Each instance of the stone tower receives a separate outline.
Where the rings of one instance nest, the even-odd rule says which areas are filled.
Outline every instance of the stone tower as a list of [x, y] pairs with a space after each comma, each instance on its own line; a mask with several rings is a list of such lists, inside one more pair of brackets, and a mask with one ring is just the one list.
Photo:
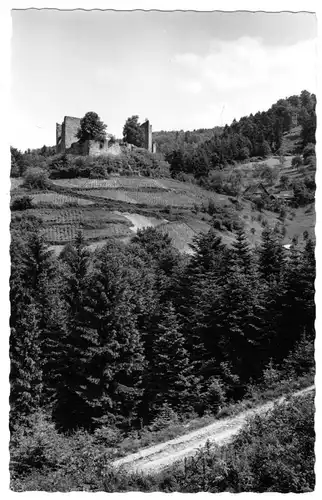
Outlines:
[[66, 149], [69, 149], [73, 143], [77, 142], [78, 140], [76, 136], [77, 132], [80, 127], [80, 118], [65, 116], [62, 124], [56, 123], [56, 153], [65, 153]]
[[149, 121], [150, 120], [146, 120], [141, 126], [140, 128], [142, 129], [144, 136], [144, 148], [148, 150], [150, 152], [152, 152], [152, 126]]

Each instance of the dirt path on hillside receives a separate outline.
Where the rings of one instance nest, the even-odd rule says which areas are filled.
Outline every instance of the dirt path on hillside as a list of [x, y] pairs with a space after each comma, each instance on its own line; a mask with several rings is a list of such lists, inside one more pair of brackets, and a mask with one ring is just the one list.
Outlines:
[[129, 220], [132, 224], [131, 228], [129, 229], [135, 233], [140, 229], [146, 228], [151, 226], [154, 227], [168, 221], [164, 219], [159, 219], [152, 217], [147, 217], [139, 214], [124, 212], [119, 212], [115, 211], [114, 213], [121, 215]]
[[[243, 412], [233, 417], [215, 421], [214, 423], [174, 439], [142, 450], [136, 453], [127, 456], [113, 462], [113, 467], [124, 467], [126, 470], [146, 473], [153, 472], [158, 472], [179, 460], [195, 454], [199, 448], [204, 446], [207, 441], [214, 443], [220, 446], [231, 440], [245, 424], [248, 417], [264, 413], [273, 407], [275, 403], [281, 403], [285, 398], [281, 397], [252, 409]], [[306, 393], [314, 390], [314, 385], [292, 394], [295, 396], [300, 396]]]

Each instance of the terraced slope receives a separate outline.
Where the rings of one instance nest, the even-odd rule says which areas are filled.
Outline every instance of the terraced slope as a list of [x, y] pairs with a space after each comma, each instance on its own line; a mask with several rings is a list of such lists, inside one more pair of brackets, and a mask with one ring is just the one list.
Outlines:
[[[23, 187], [21, 179], [12, 179], [11, 188], [12, 199], [28, 194], [32, 199], [33, 208], [24, 212], [38, 217], [43, 220], [43, 230], [46, 239], [58, 253], [63, 245], [73, 240], [78, 230], [82, 230], [85, 238], [93, 249], [103, 244], [107, 239], [113, 237], [127, 242], [138, 229], [149, 226], [158, 226], [162, 232], [167, 233], [171, 238], [175, 247], [182, 252], [191, 253], [190, 245], [197, 234], [209, 231], [211, 217], [203, 210], [211, 201], [219, 209], [233, 211], [235, 206], [234, 200], [228, 196], [205, 190], [193, 183], [185, 183], [172, 179], [156, 179], [141, 177], [118, 177], [114, 176], [108, 179], [62, 179], [54, 180], [49, 191], [26, 191]], [[266, 211], [260, 213], [253, 210], [249, 201], [240, 199], [236, 216], [243, 221], [251, 246], [259, 242], [261, 233], [265, 224], [275, 225], [278, 221], [278, 214]], [[286, 232], [284, 239], [285, 244], [290, 243], [293, 236], [302, 234], [305, 229], [314, 236], [315, 215], [313, 206], [290, 211], [285, 222]], [[254, 164], [250, 163], [234, 167], [241, 172], [245, 183], [252, 179]], [[285, 173], [292, 178], [302, 174], [291, 167], [291, 157], [287, 157], [286, 163], [280, 169], [280, 174]], [[223, 226], [219, 231], [224, 243], [231, 245], [235, 238], [235, 234]], [[270, 158], [264, 162], [271, 166], [278, 165], [278, 158]], [[12, 216], [21, 215], [23, 212], [14, 212]]]

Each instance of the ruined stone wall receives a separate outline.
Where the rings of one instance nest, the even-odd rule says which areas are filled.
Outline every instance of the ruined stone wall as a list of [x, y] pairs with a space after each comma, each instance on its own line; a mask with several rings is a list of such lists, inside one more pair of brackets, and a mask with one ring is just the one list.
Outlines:
[[64, 150], [68, 149], [74, 143], [78, 141], [76, 134], [78, 130], [80, 127], [80, 118], [65, 116], [64, 119], [63, 136], [63, 140]]
[[61, 153], [62, 141], [62, 124], [60, 124], [56, 123], [56, 152], [57, 154]]
[[86, 141], [83, 143], [76, 142], [71, 145], [71, 147], [66, 150], [66, 153], [74, 155], [81, 156], [88, 155], [88, 141]]
[[111, 143], [108, 139], [103, 142], [97, 141], [92, 140], [88, 141], [88, 154], [91, 156], [97, 156], [101, 155], [106, 156], [110, 156], [108, 155], [115, 156], [121, 154], [121, 148], [119, 144], [117, 143]]
[[[82, 144], [79, 144], [76, 135], [79, 128], [81, 119], [76, 117], [65, 116], [62, 124], [56, 124], [56, 150], [57, 154], [66, 153], [64, 152], [77, 155], [89, 155], [93, 156], [104, 155], [111, 155], [116, 156], [122, 153], [119, 142], [110, 142], [110, 138], [102, 142], [96, 141], [86, 141]], [[156, 144], [152, 142], [152, 126], [148, 120], [141, 125], [144, 137], [144, 143], [143, 147], [150, 152], [156, 153]]]
[[77, 142], [78, 140], [76, 136], [77, 132], [80, 127], [80, 118], [65, 116], [62, 124], [56, 123], [56, 153], [65, 153], [67, 149], [69, 149], [73, 143]]
[[148, 119], [147, 121], [142, 124], [141, 127], [142, 130], [144, 135], [144, 148], [151, 152], [152, 152], [152, 126], [149, 121]]
[[88, 140], [82, 143], [76, 142], [72, 144], [70, 148], [66, 149], [66, 152], [69, 154], [87, 156], [116, 156], [122, 153], [119, 143], [111, 143], [107, 140], [103, 141]]

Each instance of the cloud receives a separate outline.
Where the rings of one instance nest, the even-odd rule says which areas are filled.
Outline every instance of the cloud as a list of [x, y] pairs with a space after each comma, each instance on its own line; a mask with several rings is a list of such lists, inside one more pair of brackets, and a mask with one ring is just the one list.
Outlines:
[[200, 93], [202, 89], [202, 85], [199, 81], [193, 80], [189, 80], [183, 81], [182, 79], [178, 79], [176, 83], [178, 90], [185, 92], [189, 94], [198, 94]]
[[102, 66], [97, 68], [95, 72], [95, 76], [96, 82], [103, 85], [108, 84], [115, 84], [119, 83], [120, 79], [120, 72], [118, 71], [114, 68], [107, 66]]
[[305, 85], [309, 81], [314, 86], [316, 57], [314, 40], [303, 41], [289, 46], [266, 46], [260, 38], [243, 37], [237, 40], [231, 41], [214, 40], [210, 43], [208, 53], [204, 55], [199, 55], [191, 53], [177, 54], [174, 58], [176, 68], [182, 80], [198, 80], [200, 87], [226, 92], [230, 90], [257, 89], [262, 85], [266, 85], [270, 81], [273, 85], [276, 81], [285, 89], [295, 79]]

